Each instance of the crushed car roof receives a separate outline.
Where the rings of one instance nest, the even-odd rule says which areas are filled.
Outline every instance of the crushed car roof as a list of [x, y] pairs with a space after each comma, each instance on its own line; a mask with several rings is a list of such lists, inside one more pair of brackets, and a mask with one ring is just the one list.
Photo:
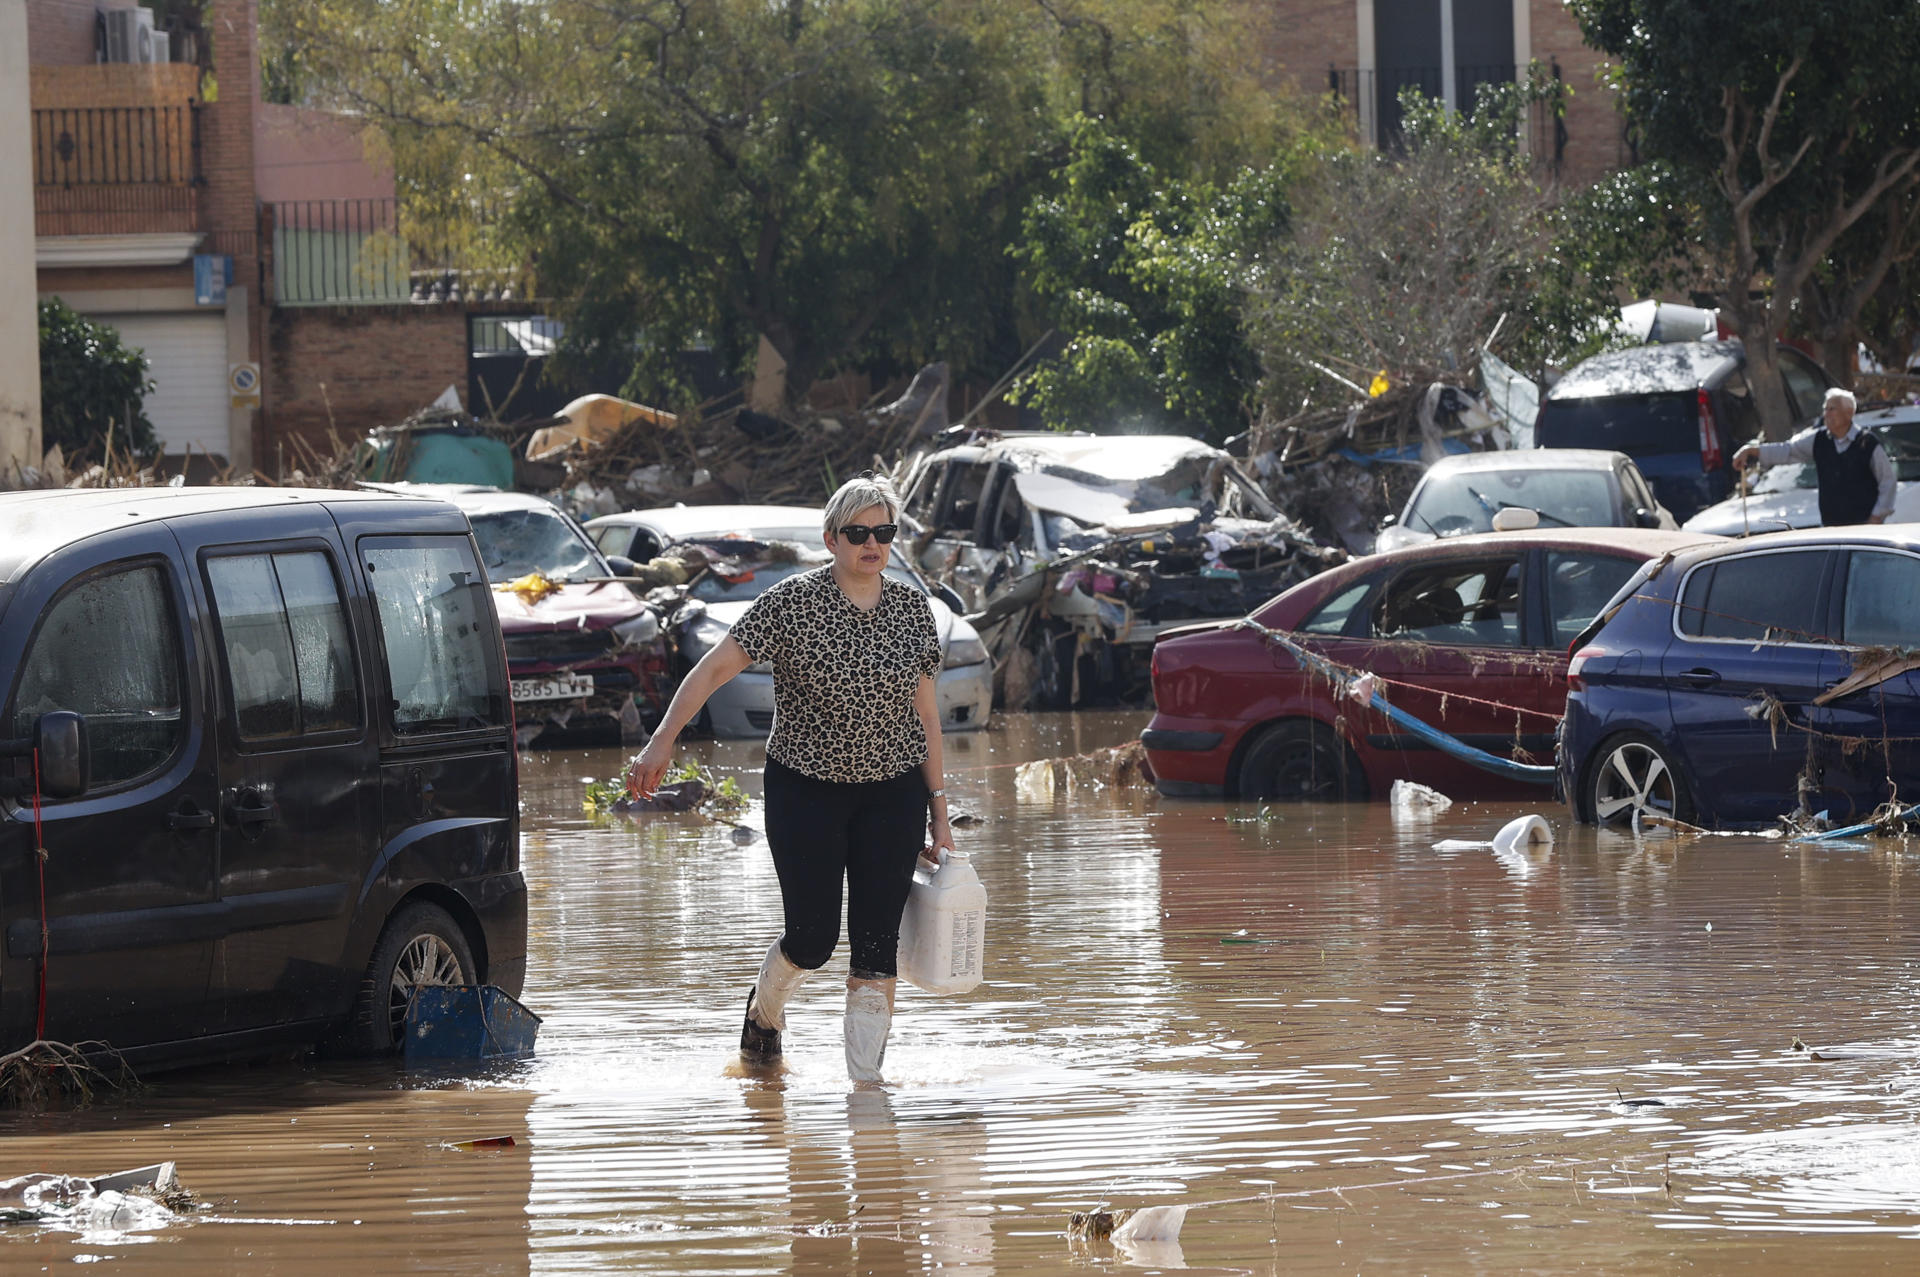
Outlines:
[[1187, 436], [1153, 435], [1103, 435], [1036, 433], [1005, 435], [982, 446], [989, 451], [1028, 457], [1037, 465], [1060, 465], [1114, 480], [1139, 480], [1159, 477], [1186, 459], [1228, 456], [1222, 450]]
[[1720, 372], [1736, 364], [1744, 350], [1738, 341], [1700, 341], [1638, 347], [1596, 355], [1569, 370], [1547, 394], [1547, 402], [1644, 394], [1684, 392], [1699, 389]]

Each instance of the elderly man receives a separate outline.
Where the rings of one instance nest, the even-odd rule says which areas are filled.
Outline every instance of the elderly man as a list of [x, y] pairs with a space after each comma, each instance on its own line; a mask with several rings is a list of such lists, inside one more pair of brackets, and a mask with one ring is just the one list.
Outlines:
[[1856, 401], [1852, 392], [1834, 387], [1826, 392], [1823, 408], [1823, 425], [1811, 426], [1784, 442], [1750, 443], [1737, 450], [1731, 461], [1741, 471], [1756, 461], [1768, 465], [1790, 461], [1815, 463], [1818, 479], [1821, 523], [1828, 526], [1886, 522], [1894, 507], [1896, 487], [1894, 467], [1878, 437], [1854, 423]]

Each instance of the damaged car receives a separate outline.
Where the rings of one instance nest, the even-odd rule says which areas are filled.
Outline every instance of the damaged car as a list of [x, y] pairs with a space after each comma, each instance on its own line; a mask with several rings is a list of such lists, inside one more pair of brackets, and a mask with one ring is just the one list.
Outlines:
[[1785, 532], [1699, 547], [1630, 582], [1575, 642], [1561, 740], [1561, 785], [1575, 818], [1585, 822], [1626, 825], [1648, 815], [1711, 827], [1748, 827], [1824, 816], [1836, 826], [1867, 820], [1888, 802], [1904, 807], [1920, 792], [1920, 681], [1920, 529], [1888, 525]]
[[1375, 686], [1393, 707], [1482, 751], [1521, 762], [1546, 763], [1553, 759], [1555, 727], [1567, 697], [1567, 646], [1642, 565], [1662, 555], [1723, 539], [1677, 532], [1618, 528], [1508, 530], [1443, 539], [1357, 560], [1288, 590], [1241, 622], [1194, 626], [1166, 636], [1152, 655], [1156, 714], [1141, 736], [1160, 791], [1167, 796], [1358, 801], [1387, 798], [1396, 779], [1426, 784], [1454, 798], [1538, 798], [1537, 788], [1483, 771], [1399, 727], [1376, 707], [1343, 697], [1331, 678], [1306, 666], [1262, 631], [1272, 631]]
[[670, 646], [660, 614], [627, 584], [634, 566], [623, 559], [609, 561], [576, 522], [543, 497], [462, 485], [395, 484], [363, 486], [446, 499], [467, 514], [480, 551], [505, 639], [517, 733], [521, 747], [543, 747], [578, 739], [637, 744], [661, 718], [671, 691]]
[[[697, 547], [708, 568], [691, 579], [668, 616], [687, 669], [724, 637], [753, 601], [779, 580], [831, 561], [823, 545], [819, 510], [813, 507], [718, 505], [636, 510], [592, 519], [586, 526], [602, 550], [651, 566], [664, 556]], [[976, 629], [958, 614], [960, 602], [948, 588], [934, 586], [896, 554], [885, 574], [928, 596], [944, 659], [935, 687], [944, 732], [968, 731], [986, 727], [991, 712], [993, 665]], [[702, 726], [720, 738], [763, 738], [771, 731], [774, 709], [772, 667], [759, 662], [714, 692], [703, 709]]]
[[972, 441], [918, 456], [901, 484], [911, 536], [907, 554], [927, 576], [954, 589], [1000, 667], [1000, 701], [1010, 707], [1140, 703], [1150, 694], [1149, 659], [1155, 637], [1168, 627], [1200, 619], [1238, 615], [1346, 556], [1315, 544], [1303, 529], [1277, 511], [1255, 480], [1226, 452], [1189, 437], [1005, 432], [971, 436]]

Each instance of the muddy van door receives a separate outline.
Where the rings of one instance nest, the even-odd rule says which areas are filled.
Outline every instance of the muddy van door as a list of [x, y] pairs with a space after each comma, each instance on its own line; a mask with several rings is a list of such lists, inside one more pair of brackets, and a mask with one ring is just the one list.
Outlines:
[[332, 517], [320, 504], [302, 503], [248, 512], [243, 521], [226, 514], [182, 518], [173, 524], [192, 565], [207, 625], [218, 711], [213, 730], [219, 744], [221, 847], [218, 887], [227, 927], [214, 956], [213, 990], [218, 1027], [228, 1032], [314, 1025], [345, 1010], [358, 974], [341, 964], [368, 836], [378, 813], [377, 755], [363, 706], [364, 668], [350, 615], [345, 558]]
[[5, 1046], [19, 1046], [35, 1034], [38, 977], [45, 973], [45, 1037], [72, 1042], [103, 1041], [126, 1051], [195, 1037], [207, 1030], [209, 962], [222, 924], [214, 886], [219, 844], [215, 744], [203, 727], [203, 655], [191, 618], [191, 585], [173, 539], [161, 523], [149, 522], [79, 542], [48, 556], [10, 589], [0, 629], [0, 660], [6, 669], [5, 736], [29, 737], [39, 716], [57, 708], [86, 716], [90, 778], [84, 795], [43, 804], [47, 941], [43, 967], [30, 762], [13, 771], [28, 795], [6, 799], [0, 829], [0, 899], [5, 909], [5, 949], [0, 974]]
[[[518, 870], [516, 770], [504, 656], [493, 601], [469, 535], [416, 534], [355, 537], [355, 562], [364, 574], [378, 656], [372, 680], [380, 782], [378, 856], [366, 880], [362, 919], [410, 931], [362, 951], [398, 957], [396, 968], [376, 973], [394, 1034], [403, 1018], [410, 979], [493, 981], [517, 993], [524, 970], [525, 888]], [[411, 894], [409, 908], [393, 908]]]

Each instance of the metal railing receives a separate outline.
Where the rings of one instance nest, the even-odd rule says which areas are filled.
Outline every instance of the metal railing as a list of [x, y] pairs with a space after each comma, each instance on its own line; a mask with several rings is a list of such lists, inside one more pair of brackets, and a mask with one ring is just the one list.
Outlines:
[[267, 220], [272, 229], [275, 302], [285, 306], [392, 305], [524, 300], [530, 295], [531, 275], [523, 268], [476, 265], [454, 250], [434, 250], [409, 238], [402, 229], [397, 200], [377, 198], [281, 202], [267, 205]]
[[190, 186], [201, 181], [199, 112], [194, 105], [170, 106], [46, 108], [32, 110], [34, 182], [40, 188], [155, 186]]
[[[1444, 68], [1430, 67], [1374, 69], [1343, 68], [1328, 65], [1328, 89], [1354, 121], [1356, 133], [1362, 140], [1383, 148], [1400, 145], [1403, 120], [1398, 95], [1409, 86], [1436, 100], [1444, 94]], [[1562, 120], [1542, 104], [1533, 105], [1527, 125], [1529, 150], [1534, 156], [1557, 166], [1563, 157], [1567, 138]], [[1458, 64], [1455, 68], [1455, 99], [1461, 109], [1472, 110], [1480, 83], [1513, 83], [1520, 69], [1511, 64], [1493, 65]], [[1557, 80], [1561, 72], [1556, 60], [1550, 71]]]

